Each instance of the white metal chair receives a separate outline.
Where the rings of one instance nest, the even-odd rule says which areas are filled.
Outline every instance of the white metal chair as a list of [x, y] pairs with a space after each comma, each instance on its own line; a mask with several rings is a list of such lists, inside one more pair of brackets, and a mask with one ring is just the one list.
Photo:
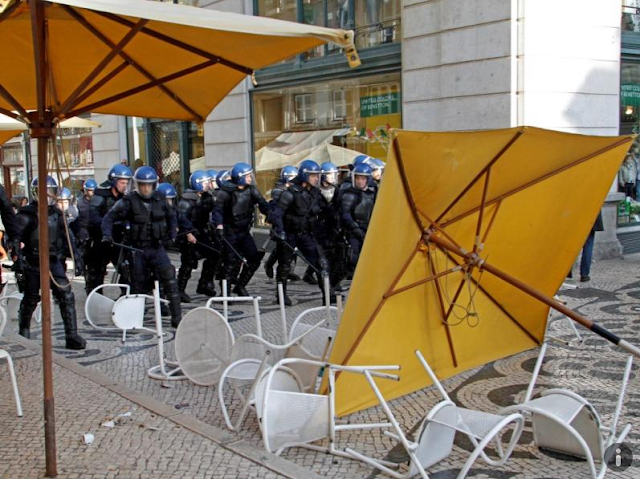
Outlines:
[[[293, 358], [311, 360], [311, 362], [300, 362], [292, 364], [289, 368], [295, 373], [305, 391], [315, 392], [321, 366], [319, 366], [328, 356], [333, 335], [333, 331], [323, 328], [327, 321], [327, 315], [338, 310], [330, 305], [306, 310], [297, 317], [290, 332], [290, 341], [282, 345], [273, 344], [256, 335], [246, 334], [238, 338], [233, 344], [229, 363], [219, 379], [218, 390], [219, 402], [227, 427], [231, 430], [237, 430], [244, 420], [250, 406], [255, 404], [254, 391], [263, 374], [274, 363], [285, 358]], [[232, 384], [235, 394], [243, 405], [238, 419], [233, 424], [224, 399], [225, 385], [228, 381]], [[305, 324], [301, 321], [311, 313], [320, 310], [326, 312], [325, 316], [314, 324], [310, 325]], [[244, 384], [251, 384], [248, 395], [243, 395], [240, 388]], [[324, 346], [317, 344], [324, 338]]]
[[519, 412], [530, 416], [534, 435], [534, 441], [537, 447], [554, 451], [569, 455], [586, 459], [591, 476], [595, 479], [599, 479], [605, 476], [607, 469], [606, 449], [611, 445], [623, 442], [631, 429], [631, 424], [627, 424], [618, 435], [617, 428], [624, 400], [624, 396], [631, 372], [633, 359], [631, 355], [627, 359], [616, 406], [610, 426], [604, 426], [598, 413], [586, 399], [571, 391], [564, 389], [550, 389], [542, 392], [538, 398], [532, 399], [534, 389], [548, 346], [546, 342], [542, 345], [534, 370], [533, 375], [523, 402], [503, 409], [501, 413]]
[[[456, 432], [466, 435], [475, 448], [458, 474], [457, 478], [464, 478], [477, 458], [482, 457], [485, 462], [493, 466], [503, 465], [508, 459], [513, 451], [522, 432], [525, 420], [520, 413], [513, 413], [506, 416], [462, 408], [453, 403], [434, 373], [420, 352], [416, 351], [416, 355], [427, 373], [444, 399], [433, 407], [422, 422], [416, 435], [416, 441], [410, 441], [402, 430], [372, 377], [366, 370], [364, 374], [391, 423], [395, 434], [385, 430], [385, 435], [397, 441], [403, 446], [410, 458], [407, 472], [403, 474], [395, 470], [397, 463], [390, 467], [381, 460], [369, 457], [347, 448], [346, 452], [358, 459], [396, 478], [409, 478], [419, 474], [423, 479], [428, 479], [427, 470], [450, 455], [452, 451]], [[511, 425], [516, 426], [506, 447], [502, 445], [501, 433]], [[498, 455], [498, 460], [491, 459], [485, 452], [485, 448], [492, 442]]]
[[[397, 371], [400, 366], [342, 366], [310, 360], [290, 358], [281, 360], [262, 376], [255, 390], [255, 403], [265, 449], [278, 455], [288, 448], [295, 447], [303, 447], [353, 459], [353, 455], [337, 448], [336, 435], [339, 431], [385, 428], [391, 427], [391, 423], [373, 423], [337, 424], [335, 413], [335, 372], [362, 374], [374, 377], [398, 380], [398, 376], [380, 371]], [[329, 390], [328, 395], [306, 393], [302, 388], [296, 389], [296, 381], [290, 380], [285, 383], [282, 378], [283, 370], [295, 376], [295, 366], [324, 367], [328, 374]], [[329, 439], [328, 447], [310, 444], [321, 439]], [[282, 387], [284, 382], [287, 388]]]
[[[9, 353], [4, 349], [0, 349], [0, 359], [6, 359], [7, 361], [9, 372], [10, 377], [14, 394], [14, 399], [16, 404], [17, 414], [18, 417], [22, 417], [23, 413], [21, 403], [15, 372], [12, 359]], [[7, 316], [4, 308], [0, 306], [0, 335], [1, 337], [7, 322]]]
[[[125, 284], [116, 284], [106, 283], [98, 286], [92, 290], [86, 298], [85, 307], [85, 316], [90, 325], [95, 329], [109, 331], [122, 330], [122, 342], [126, 341], [127, 332], [141, 330], [155, 333], [156, 329], [148, 328], [143, 326], [146, 299], [154, 300], [153, 296], [142, 294], [130, 294], [130, 286]], [[114, 300], [106, 294], [109, 289], [119, 295], [123, 290], [125, 294]], [[105, 326], [110, 323], [114, 326]]]

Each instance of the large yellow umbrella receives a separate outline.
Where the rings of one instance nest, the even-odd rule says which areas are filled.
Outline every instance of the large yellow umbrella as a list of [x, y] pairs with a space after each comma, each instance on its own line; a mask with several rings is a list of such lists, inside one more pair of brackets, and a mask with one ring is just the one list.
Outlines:
[[[425, 387], [429, 382], [413, 352], [419, 348], [441, 377], [450, 377], [465, 370], [534, 347], [543, 340], [550, 305], [636, 355], [639, 350], [553, 300], [592, 227], [630, 143], [631, 137], [599, 137], [578, 135], [527, 127], [489, 131], [440, 133], [397, 131], [388, 159], [385, 175], [330, 361], [342, 364], [401, 364], [401, 381], [381, 384], [386, 397], [394, 398]], [[343, 414], [367, 407], [375, 402], [365, 381], [349, 384], [348, 395], [338, 396], [337, 410]], [[342, 376], [339, 381], [353, 380]]]
[[[4, 46], [0, 51], [0, 112], [29, 124], [31, 138], [38, 138], [39, 198], [46, 199], [47, 148], [56, 124], [62, 120], [87, 112], [95, 112], [202, 122], [231, 89], [256, 70], [327, 42], [332, 42], [345, 49], [350, 66], [360, 64], [353, 45], [352, 32], [144, 0], [0, 0], [0, 36]], [[51, 373], [51, 346], [48, 229], [42, 226], [39, 230], [41, 280], [46, 462], [48, 475], [56, 475], [54, 406]], [[47, 201], [39, 201], [40, 225], [46, 225]]]

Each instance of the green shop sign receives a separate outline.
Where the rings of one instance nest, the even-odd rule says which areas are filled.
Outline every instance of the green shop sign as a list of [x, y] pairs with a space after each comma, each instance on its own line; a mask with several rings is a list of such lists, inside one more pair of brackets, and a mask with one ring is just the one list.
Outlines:
[[369, 117], [382, 115], [395, 114], [399, 112], [400, 95], [397, 91], [393, 93], [363, 97], [360, 98], [360, 117]]
[[640, 84], [621, 84], [621, 104], [627, 106], [640, 106]]

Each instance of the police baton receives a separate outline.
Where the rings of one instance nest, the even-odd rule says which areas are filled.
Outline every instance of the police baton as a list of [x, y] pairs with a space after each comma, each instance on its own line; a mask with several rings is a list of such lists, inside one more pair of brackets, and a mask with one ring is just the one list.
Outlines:
[[243, 264], [248, 265], [248, 263], [247, 259], [236, 250], [227, 239], [224, 235], [222, 238], [225, 243], [231, 250], [243, 263]]
[[198, 231], [197, 229], [193, 229], [191, 230], [177, 234], [175, 238], [189, 234], [197, 233]]
[[112, 243], [113, 245], [121, 248], [130, 250], [131, 251], [140, 253], [144, 253], [145, 252], [141, 249], [137, 248], [127, 245], [121, 243], [113, 242]]
[[202, 247], [210, 250], [219, 254], [221, 253], [221, 251], [200, 241], [198, 240], [196, 240], [196, 244]]
[[305, 263], [310, 267], [318, 274], [320, 275], [321, 273], [316, 266], [315, 266], [305, 258], [305, 257], [300, 251], [297, 247], [294, 247], [289, 244], [286, 240], [281, 239], [278, 241], [282, 241], [282, 243], [292, 250], [295, 255], [297, 256]]

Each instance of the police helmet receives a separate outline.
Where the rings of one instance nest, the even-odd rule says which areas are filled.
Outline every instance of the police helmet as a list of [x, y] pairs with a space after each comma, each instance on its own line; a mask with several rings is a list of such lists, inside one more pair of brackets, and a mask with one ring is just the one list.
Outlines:
[[363, 154], [356, 156], [353, 161], [353, 165], [354, 167], [360, 164], [364, 163], [366, 164], [371, 158], [370, 156]]
[[[54, 205], [59, 192], [58, 185], [54, 178], [49, 175], [46, 178], [47, 200], [48, 205]], [[31, 189], [34, 201], [38, 201], [38, 177], [34, 177], [31, 183]]]
[[89, 179], [84, 182], [82, 189], [85, 191], [95, 190], [97, 187], [98, 186], [96, 181], [93, 179]]
[[355, 185], [355, 176], [359, 176], [372, 177], [372, 169], [369, 165], [365, 163], [360, 163], [362, 164], [355, 165], [351, 173], [351, 182], [354, 187]]
[[298, 168], [292, 165], [287, 165], [289, 166], [286, 166], [282, 169], [280, 174], [280, 178], [282, 182], [287, 183], [291, 182], [298, 174]]
[[60, 190], [60, 191], [57, 197], [58, 200], [70, 200], [74, 197], [72, 193], [68, 188], [64, 187]]
[[211, 189], [215, 189], [219, 187], [218, 186], [216, 180], [217, 174], [218, 172], [217, 171], [213, 169], [209, 169], [208, 171], [207, 169], [207, 174], [209, 175], [211, 184]]
[[253, 172], [253, 168], [248, 164], [243, 162], [239, 162], [234, 165], [231, 171], [231, 181], [237, 185], [242, 186], [248, 185], [247, 179]]
[[123, 179], [132, 180], [133, 174], [131, 170], [128, 166], [120, 164], [116, 164], [110, 169], [108, 173], [108, 178], [111, 187], [115, 187], [118, 179]]
[[211, 179], [209, 175], [206, 171], [202, 170], [196, 170], [190, 175], [189, 180], [189, 184], [192, 189], [198, 192], [203, 192], [207, 190], [208, 184]]
[[177, 197], [177, 193], [174, 187], [169, 183], [159, 183], [156, 190], [164, 194], [167, 199], [174, 199]]
[[[156, 172], [152, 167], [148, 166], [141, 166], [136, 170], [133, 178], [134, 180], [136, 191], [140, 196], [146, 199], [150, 198], [153, 194], [153, 189], [155, 191], [158, 180], [158, 176]], [[147, 194], [142, 194], [138, 186], [142, 184], [152, 184], [153, 186], [151, 193]]]
[[216, 177], [216, 182], [218, 185], [218, 187], [226, 186], [231, 179], [231, 174], [229, 170], [223, 170], [219, 171]]
[[321, 174], [320, 166], [314, 161], [309, 159], [303, 161], [299, 164], [298, 171], [298, 179], [302, 182], [307, 182], [308, 184], [309, 179], [309, 175], [314, 174]]
[[326, 183], [330, 185], [335, 185], [337, 181], [338, 168], [334, 163], [330, 162], [325, 162], [320, 165], [320, 168], [322, 173], [321, 180]]

